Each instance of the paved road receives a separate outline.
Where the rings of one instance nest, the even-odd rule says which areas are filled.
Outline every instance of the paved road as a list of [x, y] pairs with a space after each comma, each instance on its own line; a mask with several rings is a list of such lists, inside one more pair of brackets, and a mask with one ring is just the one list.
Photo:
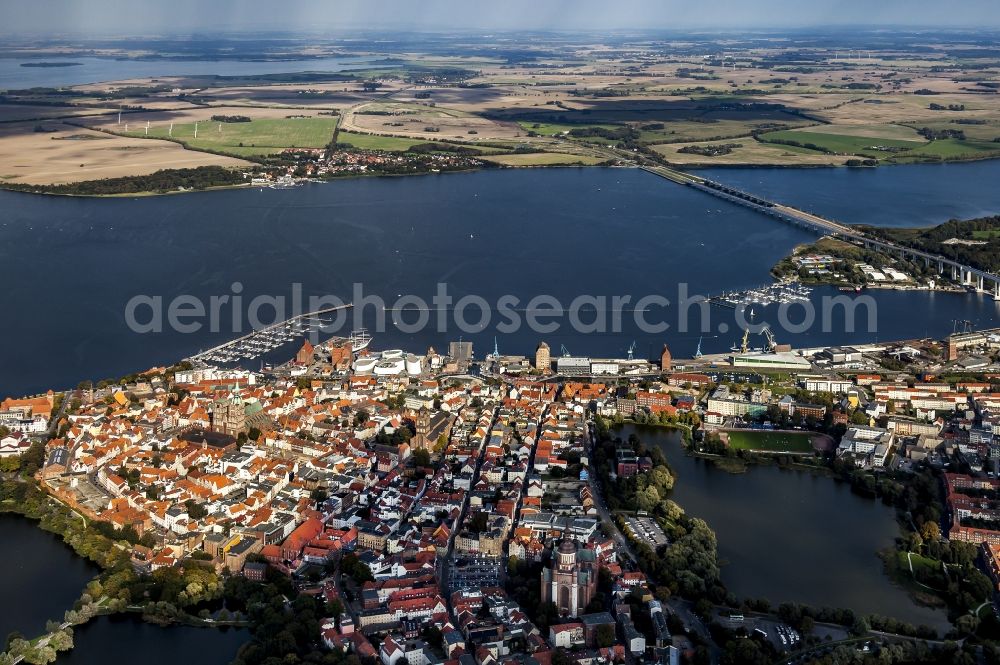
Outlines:
[[[672, 597], [666, 603], [672, 612], [678, 616], [688, 631], [697, 634], [705, 643], [709, 651], [711, 662], [715, 663], [719, 662], [721, 650], [713, 640], [707, 627], [704, 623], [693, 611], [693, 604], [680, 598]], [[630, 542], [617, 526], [607, 505], [599, 484], [595, 479], [596, 474], [592, 473], [588, 478], [597, 511], [612, 537], [638, 568], [638, 559]], [[588, 456], [592, 461], [596, 437], [595, 424], [588, 420], [587, 439]], [[654, 582], [653, 578], [646, 572], [650, 582]]]
[[[449, 612], [452, 613], [451, 597], [454, 590], [450, 588], [450, 581], [454, 559], [454, 543], [459, 527], [450, 532], [447, 555], [440, 562], [439, 578], [441, 582], [440, 586], [445, 595], [445, 599]], [[475, 487], [478, 482], [486, 445], [499, 413], [499, 407], [495, 407], [490, 421], [490, 426], [480, 446], [473, 477], [470, 487]], [[457, 525], [460, 527], [464, 522], [468, 512], [471, 496], [471, 492], [466, 492]], [[506, 566], [501, 566], [502, 571]]]

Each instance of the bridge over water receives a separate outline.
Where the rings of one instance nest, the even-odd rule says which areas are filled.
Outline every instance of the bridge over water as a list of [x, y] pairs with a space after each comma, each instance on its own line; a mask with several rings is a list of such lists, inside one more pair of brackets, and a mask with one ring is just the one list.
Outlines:
[[793, 207], [776, 203], [739, 189], [684, 172], [660, 166], [641, 166], [643, 170], [680, 184], [691, 187], [728, 201], [770, 216], [784, 222], [824, 235], [832, 235], [861, 244], [867, 249], [897, 255], [902, 259], [922, 260], [927, 267], [935, 266], [939, 275], [950, 274], [952, 280], [983, 293], [991, 294], [995, 300], [1000, 300], [1000, 275], [966, 265], [943, 256], [907, 247], [869, 236], [854, 228]]

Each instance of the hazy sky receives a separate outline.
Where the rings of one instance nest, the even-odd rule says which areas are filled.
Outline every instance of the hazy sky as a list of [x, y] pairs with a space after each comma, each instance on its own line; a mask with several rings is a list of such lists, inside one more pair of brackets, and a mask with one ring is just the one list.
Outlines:
[[263, 30], [328, 31], [342, 29], [403, 29], [424, 31], [461, 28], [481, 30], [542, 29], [549, 30], [711, 28], [717, 29], [811, 27], [844, 25], [958, 27], [1000, 27], [1000, 0], [448, 0], [0, 0], [0, 31], [8, 34], [77, 32], [122, 36], [170, 32]]

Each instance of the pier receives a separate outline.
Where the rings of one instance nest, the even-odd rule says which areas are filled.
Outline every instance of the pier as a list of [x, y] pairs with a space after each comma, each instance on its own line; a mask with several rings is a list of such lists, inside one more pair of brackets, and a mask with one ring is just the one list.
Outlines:
[[939, 275], [949, 275], [952, 280], [978, 292], [990, 295], [996, 300], [1000, 300], [1000, 275], [962, 264], [946, 257], [903, 246], [890, 242], [870, 237], [847, 225], [789, 206], [776, 203], [739, 189], [684, 172], [661, 166], [640, 166], [643, 170], [676, 183], [691, 187], [725, 200], [821, 235], [830, 235], [851, 241], [873, 251], [896, 255], [903, 259], [922, 260], [927, 267], [935, 266]]
[[[338, 311], [353, 308], [353, 302], [342, 305], [336, 306], [296, 315], [262, 328], [254, 330], [247, 334], [225, 342], [209, 349], [200, 351], [186, 360], [195, 361], [213, 360], [213, 356], [226, 355], [233, 355], [233, 350], [245, 344], [258, 338], [267, 338], [291, 330], [305, 321]], [[259, 353], [264, 353], [293, 340], [298, 334], [282, 341], [270, 340], [266, 343], [272, 344], [271, 349], [261, 349]], [[299, 334], [303, 335], [310, 331], [299, 328]], [[237, 359], [243, 356], [237, 355]]]

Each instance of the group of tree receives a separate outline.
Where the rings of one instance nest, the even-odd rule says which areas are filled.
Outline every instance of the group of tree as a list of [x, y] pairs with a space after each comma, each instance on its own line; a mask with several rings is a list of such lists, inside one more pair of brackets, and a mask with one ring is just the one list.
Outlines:
[[929, 141], [951, 139], [964, 140], [966, 136], [963, 130], [953, 129], [937, 129], [929, 127], [923, 127], [916, 131]]
[[678, 153], [689, 154], [694, 154], [711, 157], [726, 155], [731, 153], [736, 149], [743, 147], [742, 143], [726, 143], [724, 144], [696, 145], [689, 145], [678, 149]]
[[358, 559], [358, 557], [352, 553], [347, 553], [342, 558], [340, 564], [340, 571], [354, 580], [354, 582], [360, 585], [366, 582], [375, 580], [369, 567]]
[[[704, 520], [688, 517], [680, 507], [667, 497], [675, 482], [662, 452], [657, 448], [648, 449], [633, 433], [625, 443], [620, 439], [611, 439], [605, 428], [598, 425], [599, 440], [594, 449], [594, 464], [597, 476], [604, 485], [603, 492], [612, 510], [645, 510], [662, 528], [670, 541], [669, 545], [654, 549], [644, 541], [634, 540], [633, 545], [641, 569], [655, 581], [665, 594], [677, 594], [693, 600], [706, 598], [713, 603], [731, 600], [720, 578], [716, 536]], [[628, 478], [611, 478], [612, 466], [617, 450], [628, 446], [638, 457], [648, 456], [653, 464], [652, 470]]]
[[14, 183], [4, 183], [6, 188], [39, 193], [94, 196], [99, 195], [112, 195], [149, 192], [167, 192], [181, 189], [203, 189], [211, 187], [236, 185], [244, 183], [245, 179], [242, 171], [218, 166], [201, 166], [201, 167], [177, 169], [164, 169], [150, 174], [82, 181], [73, 183], [46, 185], [29, 185]]
[[273, 575], [267, 584], [250, 582], [239, 576], [230, 577], [226, 582], [225, 595], [227, 602], [244, 609], [250, 621], [252, 638], [237, 653], [231, 665], [262, 665], [274, 663], [313, 663], [319, 665], [361, 665], [357, 656], [326, 650], [321, 641], [321, 623], [327, 611], [321, 599], [305, 594], [297, 594], [285, 576]]
[[[865, 226], [860, 228], [867, 234], [908, 247], [944, 256], [949, 259], [987, 271], [1000, 271], [1000, 214], [968, 220], [953, 220], [925, 229], [889, 229]], [[952, 238], [963, 240], [976, 241], [976, 244], [942, 243]]]
[[[0, 472], [11, 474], [19, 474], [25, 478], [30, 478], [44, 465], [45, 455], [45, 443], [39, 440], [33, 442], [25, 452], [19, 455], [0, 458]], [[7, 433], [0, 431], [0, 438], [6, 437]], [[0, 427], [1, 431], [7, 428]]]

